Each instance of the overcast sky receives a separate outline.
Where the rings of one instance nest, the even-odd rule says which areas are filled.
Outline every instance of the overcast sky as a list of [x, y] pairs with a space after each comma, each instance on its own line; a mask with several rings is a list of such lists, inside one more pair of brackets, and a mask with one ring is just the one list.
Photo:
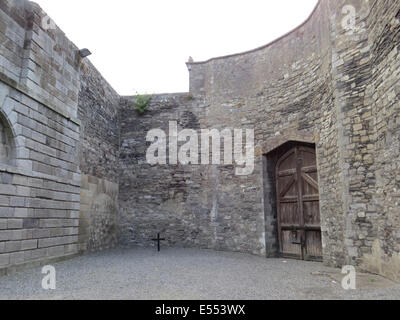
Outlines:
[[191, 55], [195, 61], [203, 61], [214, 57], [247, 51], [266, 44], [295, 28], [307, 19], [318, 1], [312, 0], [148, 0], [35, 0], [78, 47], [90, 49], [93, 53], [90, 59], [112, 86], [122, 95], [131, 95], [137, 93], [153, 93], [184, 92], [188, 91], [188, 73], [185, 63]]

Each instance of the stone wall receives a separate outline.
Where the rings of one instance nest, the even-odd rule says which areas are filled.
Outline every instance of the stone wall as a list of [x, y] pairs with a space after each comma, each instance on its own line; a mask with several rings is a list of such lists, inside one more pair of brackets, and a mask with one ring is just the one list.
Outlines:
[[78, 113], [81, 125], [80, 166], [82, 173], [104, 179], [114, 182], [118, 182], [118, 167], [119, 135], [119, 112], [120, 97], [88, 60], [82, 62], [80, 74], [80, 84]]
[[[365, 213], [364, 221], [365, 227], [358, 232], [360, 248], [362, 254], [359, 260], [366, 269], [383, 275], [400, 281], [400, 196], [399, 191], [400, 183], [400, 131], [400, 120], [399, 116], [400, 98], [400, 4], [395, 2], [388, 2], [384, 6], [378, 1], [374, 1], [371, 5], [372, 10], [369, 16], [369, 30], [370, 60], [372, 76], [366, 90], [366, 104], [368, 115], [363, 116], [363, 125], [369, 129], [367, 135], [361, 137], [364, 149], [368, 149], [371, 156], [363, 178], [370, 182], [371, 186], [366, 194], [368, 201]], [[362, 172], [362, 167], [357, 170]]]
[[[10, 159], [0, 164], [0, 268], [15, 267], [29, 263], [77, 254], [78, 231], [80, 200], [80, 176], [78, 150], [80, 121], [76, 119], [77, 105], [78, 64], [67, 57], [75, 57], [76, 50], [61, 33], [57, 36], [41, 28], [41, 17], [43, 13], [39, 7], [25, 1], [4, 1], [0, 2], [0, 80], [0, 107], [2, 127], [9, 133], [8, 148], [13, 151]], [[60, 57], [53, 54], [58, 44]]]
[[101, 249], [115, 245], [118, 213], [117, 197], [118, 193], [117, 165], [119, 142], [118, 116], [119, 97], [91, 64], [79, 58], [78, 49], [55, 24], [48, 28], [43, 23], [47, 15], [36, 4], [22, 0], [0, 0], [0, 106], [1, 150], [8, 152], [0, 157], [0, 272], [71, 256], [87, 249]]
[[102, 250], [114, 247], [117, 243], [118, 219], [118, 195], [119, 187], [117, 183], [113, 183], [107, 180], [97, 178], [93, 176], [82, 175], [81, 194], [81, 208], [79, 226], [79, 249], [83, 252], [87, 250], [94, 251]]
[[[128, 100], [122, 110], [127, 117], [121, 124], [121, 171], [122, 241], [145, 245], [158, 231], [164, 233], [170, 245], [196, 246], [274, 256], [277, 250], [275, 195], [273, 185], [273, 173], [276, 157], [273, 151], [291, 140], [316, 145], [320, 191], [320, 204], [324, 262], [330, 265], [356, 264], [367, 270], [398, 278], [399, 249], [398, 192], [397, 162], [399, 152], [397, 126], [399, 64], [398, 66], [400, 3], [384, 1], [337, 1], [321, 0], [308, 20], [299, 28], [268, 45], [245, 53], [189, 63], [191, 102], [182, 101], [183, 96], [156, 96], [147, 115], [139, 118], [132, 109], [132, 101]], [[179, 122], [184, 113], [192, 115], [191, 129], [251, 128], [255, 130], [256, 158], [255, 169], [252, 175], [245, 177], [234, 176], [233, 167], [215, 166], [161, 166], [151, 167], [145, 163], [145, 134], [152, 128], [165, 128], [173, 118]], [[342, 26], [346, 15], [342, 10], [345, 5], [353, 5], [357, 16], [354, 32], [350, 33]]]
[[[269, 177], [264, 158], [269, 140], [288, 133], [299, 139], [306, 133], [312, 136], [311, 142], [315, 144], [318, 140], [314, 133], [330, 137], [332, 126], [319, 130], [324, 122], [323, 115], [332, 113], [330, 69], [331, 57], [329, 47], [329, 29], [325, 22], [328, 18], [328, 8], [320, 6], [310, 20], [293, 33], [270, 45], [248, 53], [213, 59], [207, 62], [189, 64], [192, 100], [188, 103], [180, 99], [155, 96], [149, 113], [139, 118], [132, 109], [132, 102], [129, 106], [130, 113], [122, 109], [126, 120], [121, 120], [121, 216], [124, 220], [124, 240], [145, 244], [160, 230], [172, 245], [197, 246], [272, 256], [276, 255], [276, 222], [273, 211], [267, 209], [271, 204], [264, 202], [273, 201], [272, 188], [264, 191], [264, 181]], [[256, 159], [254, 172], [248, 176], [235, 176], [235, 166], [148, 166], [145, 161], [145, 136], [148, 130], [155, 128], [165, 129], [171, 119], [186, 123], [187, 114], [192, 114], [186, 127], [181, 125], [178, 129], [220, 129], [231, 128], [255, 130]], [[320, 143], [320, 163], [326, 160], [322, 153], [331, 146]], [[323, 202], [335, 211], [338, 203]], [[332, 178], [332, 172], [328, 172], [320, 178], [327, 180]], [[335, 167], [332, 160], [326, 167], [330, 170]]]
[[399, 99], [396, 90], [399, 68], [397, 50], [399, 43], [400, 4], [395, 2], [379, 1], [338, 1], [336, 6], [332, 6], [332, 16], [341, 17], [341, 9], [345, 5], [352, 4], [357, 12], [356, 31], [349, 35], [341, 26], [341, 19], [331, 19], [333, 63], [332, 72], [335, 91], [335, 104], [338, 116], [339, 142], [339, 157], [341, 164], [341, 172], [344, 226], [343, 233], [344, 240], [343, 257], [338, 259], [339, 264], [348, 263], [359, 265], [366, 270], [382, 274], [394, 279], [400, 279], [398, 235], [400, 225], [397, 219], [398, 209], [396, 198], [396, 178], [398, 147], [396, 143], [396, 110]]
[[160, 128], [167, 133], [169, 129], [169, 121], [177, 121], [180, 128], [190, 128], [199, 129], [199, 122], [204, 109], [203, 101], [194, 100], [189, 94], [154, 95], [145, 115], [140, 116], [134, 108], [132, 97], [124, 97], [121, 109], [121, 138], [120, 161], [120, 192], [119, 196], [120, 210], [120, 243], [126, 245], [131, 244], [135, 245], [148, 246], [153, 244], [151, 239], [155, 237], [159, 232], [167, 236], [167, 245], [176, 246], [208, 246], [210, 236], [209, 232], [210, 226], [209, 213], [206, 208], [211, 201], [199, 193], [208, 190], [203, 184], [208, 182], [202, 178], [204, 168], [197, 166], [166, 165], [154, 166], [148, 164], [146, 158], [146, 151], [151, 142], [146, 142], [146, 135], [149, 130]]
[[89, 61], [84, 61], [81, 66], [78, 116], [81, 121], [80, 152], [80, 168], [82, 173], [81, 205], [79, 239], [80, 251], [106, 249], [117, 245], [118, 217], [118, 198], [119, 122], [118, 115], [120, 100], [119, 96]]

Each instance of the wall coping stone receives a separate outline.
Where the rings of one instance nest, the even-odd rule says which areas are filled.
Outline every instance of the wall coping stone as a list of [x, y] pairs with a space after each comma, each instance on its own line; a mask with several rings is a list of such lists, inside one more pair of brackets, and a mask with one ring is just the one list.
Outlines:
[[312, 18], [319, 7], [322, 1], [323, 0], [319, 0], [312, 12], [309, 16], [302, 24], [290, 31], [276, 39], [264, 45], [251, 50], [248, 50], [243, 52], [232, 54], [216, 57], [214, 57], [204, 61], [194, 62], [188, 62], [185, 64], [189, 67], [191, 65], [197, 65], [206, 64], [213, 61], [218, 60], [220, 60], [228, 58], [241, 56], [245, 55], [262, 50], [269, 47], [287, 37], [301, 28], [307, 24]]

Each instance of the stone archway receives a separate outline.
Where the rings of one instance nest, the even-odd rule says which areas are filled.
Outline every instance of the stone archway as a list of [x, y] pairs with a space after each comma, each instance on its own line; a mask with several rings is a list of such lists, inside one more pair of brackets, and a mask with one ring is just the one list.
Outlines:
[[292, 130], [276, 136], [272, 138], [268, 139], [268, 141], [262, 144], [263, 155], [267, 155], [285, 144], [289, 142], [296, 142], [310, 144], [316, 144], [316, 137], [312, 133], [294, 130]]
[[5, 116], [0, 112], [0, 164], [15, 165], [16, 154], [16, 150], [13, 132]]
[[[279, 197], [277, 193], [277, 165], [284, 155], [294, 148], [299, 147], [307, 148], [315, 151], [315, 144], [316, 140], [313, 134], [307, 132], [291, 131], [271, 138], [262, 145], [263, 151], [263, 178], [264, 200], [264, 213], [266, 225], [265, 236], [267, 257], [276, 257], [282, 255], [282, 229], [279, 222]], [[303, 258], [307, 257], [307, 252], [303, 253], [302, 249], [298, 251], [298, 258]], [[318, 254], [318, 257], [309, 256], [311, 260], [320, 260], [322, 259]], [[300, 236], [294, 240], [300, 245], [301, 238]], [[306, 231], [298, 231], [298, 236]], [[302, 229], [305, 226], [297, 226]], [[304, 240], [307, 241], [306, 236], [304, 236]], [[315, 161], [315, 168], [318, 166]], [[315, 205], [317, 206], [319, 211], [319, 205]]]
[[277, 203], [277, 217], [279, 248], [279, 252], [281, 256], [304, 260], [322, 260], [322, 245], [319, 197], [318, 172], [316, 158], [315, 146], [293, 142], [288, 144], [288, 150], [278, 154], [278, 161], [275, 168], [275, 180]]

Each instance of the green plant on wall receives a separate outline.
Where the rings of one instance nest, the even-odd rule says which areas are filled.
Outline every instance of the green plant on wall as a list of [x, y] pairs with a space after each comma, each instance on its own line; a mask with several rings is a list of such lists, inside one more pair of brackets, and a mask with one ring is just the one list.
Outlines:
[[152, 97], [151, 95], [141, 95], [139, 94], [135, 96], [134, 106], [138, 113], [141, 115], [145, 113], [151, 101]]

